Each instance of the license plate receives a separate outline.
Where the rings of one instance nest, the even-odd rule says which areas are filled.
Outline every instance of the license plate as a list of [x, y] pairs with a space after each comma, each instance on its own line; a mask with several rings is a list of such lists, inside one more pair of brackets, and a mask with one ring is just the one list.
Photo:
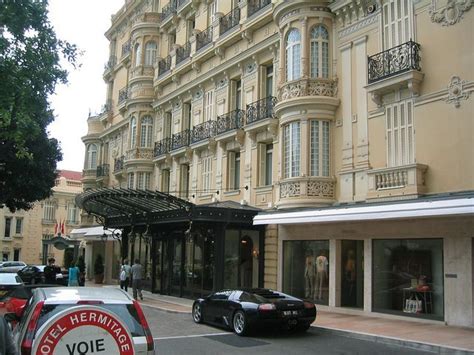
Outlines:
[[286, 316], [293, 316], [298, 315], [298, 311], [296, 310], [290, 310], [286, 311], [283, 311], [283, 315]]

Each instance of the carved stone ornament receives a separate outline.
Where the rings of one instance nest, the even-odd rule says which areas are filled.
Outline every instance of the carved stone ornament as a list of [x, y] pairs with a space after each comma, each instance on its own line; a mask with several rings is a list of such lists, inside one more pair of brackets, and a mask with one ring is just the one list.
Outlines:
[[216, 89], [220, 89], [226, 87], [228, 84], [228, 80], [227, 78], [223, 78], [219, 80], [216, 85]]
[[430, 6], [429, 13], [431, 17], [432, 22], [440, 23], [444, 26], [448, 26], [453, 25], [460, 21], [463, 16], [464, 12], [466, 12], [473, 6], [474, 0], [448, 0], [446, 6], [440, 9], [436, 9], [436, 0], [432, 0], [432, 5]]
[[471, 92], [465, 91], [463, 87], [466, 82], [462, 80], [457, 76], [452, 76], [449, 84], [447, 89], [448, 93], [448, 97], [444, 100], [449, 104], [452, 103], [456, 109], [460, 107], [460, 100], [465, 100], [469, 98]]

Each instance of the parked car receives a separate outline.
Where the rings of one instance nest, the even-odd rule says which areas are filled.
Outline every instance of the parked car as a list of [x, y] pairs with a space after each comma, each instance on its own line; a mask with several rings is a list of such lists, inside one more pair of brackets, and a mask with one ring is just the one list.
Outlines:
[[44, 283], [45, 281], [44, 271], [45, 265], [30, 265], [25, 267], [18, 271], [18, 275], [21, 277], [25, 284], [31, 284]]
[[232, 329], [239, 335], [246, 335], [250, 331], [270, 327], [283, 327], [289, 329], [298, 329], [304, 331], [308, 329], [316, 317], [316, 308], [314, 303], [302, 300], [286, 294], [268, 289], [236, 289], [232, 290], [225, 290], [213, 293], [206, 297], [197, 299], [193, 304], [192, 313], [193, 320], [197, 323], [205, 322]]
[[56, 274], [56, 282], [58, 285], [67, 286], [68, 286], [69, 274], [67, 269], [62, 269], [61, 272]]
[[23, 267], [28, 265], [27, 264], [21, 261], [3, 261], [5, 262], [0, 262], [0, 268], [9, 267], [15, 267], [19, 266]]
[[5, 300], [10, 294], [13, 290], [23, 285], [23, 282], [20, 277], [15, 273], [0, 273], [0, 313], [5, 313]]
[[[38, 287], [33, 292], [20, 318], [16, 313], [8, 313], [4, 316], [9, 322], [19, 320], [19, 325], [13, 329], [14, 340], [21, 353], [31, 353], [42, 339], [41, 332], [54, 324], [55, 318], [59, 317], [66, 312], [83, 307], [89, 307], [99, 309], [114, 315], [130, 333], [134, 348], [135, 354], [154, 354], [154, 341], [144, 314], [138, 302], [134, 300], [124, 291], [117, 288], [71, 287], [62, 287], [46, 288]], [[92, 336], [87, 332], [97, 332], [96, 327], [91, 327], [87, 321], [78, 334], [86, 338]]]

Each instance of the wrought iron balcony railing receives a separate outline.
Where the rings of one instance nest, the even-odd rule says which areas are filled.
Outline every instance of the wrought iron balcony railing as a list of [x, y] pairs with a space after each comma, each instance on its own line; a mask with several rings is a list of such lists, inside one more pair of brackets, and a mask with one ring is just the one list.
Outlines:
[[110, 56], [108, 61], [107, 62], [104, 66], [104, 72], [107, 72], [113, 69], [115, 66], [117, 62], [116, 56], [112, 56], [114, 55]]
[[122, 156], [120, 157], [115, 159], [114, 162], [114, 174], [121, 173], [123, 169], [124, 165], [124, 156]]
[[196, 51], [198, 51], [202, 48], [206, 46], [208, 44], [212, 42], [213, 32], [213, 28], [214, 27], [210, 26], [209, 27], [196, 35]]
[[248, 8], [247, 13], [248, 11], [248, 17], [252, 16], [254, 14], [263, 8], [271, 3], [271, 0], [249, 0], [247, 4]]
[[220, 116], [218, 116], [216, 126], [216, 135], [220, 134], [234, 130], [243, 127], [244, 121], [244, 117], [245, 113], [242, 109], [237, 109], [230, 112]]
[[220, 25], [219, 28], [219, 35], [221, 36], [228, 31], [239, 24], [240, 18], [240, 8], [236, 7], [223, 17], [222, 16], [219, 20]]
[[122, 45], [122, 49], [121, 56], [124, 57], [130, 54], [131, 48], [131, 41], [129, 40]]
[[108, 177], [109, 173], [109, 164], [103, 164], [98, 166], [97, 167], [97, 171], [96, 175], [98, 178], [101, 177]]
[[171, 138], [171, 145], [170, 150], [176, 150], [184, 147], [189, 146], [190, 138], [190, 131], [191, 130], [187, 129], [186, 130], [173, 134]]
[[119, 105], [124, 102], [124, 101], [128, 99], [129, 95], [128, 87], [125, 87], [120, 90], [119, 89], [118, 102]]
[[190, 42], [186, 42], [183, 46], [176, 49], [176, 64], [178, 64], [190, 57], [191, 47], [191, 46]]
[[175, 0], [170, 0], [169, 3], [162, 8], [162, 21], [165, 21], [175, 13], [176, 13], [177, 7], [177, 1]]
[[191, 1], [189, 0], [177, 0], [177, 8], [179, 8], [186, 4], [187, 3]]
[[193, 127], [191, 134], [191, 143], [195, 143], [212, 137], [215, 136], [216, 128], [216, 121], [215, 121], [210, 120], [203, 123], [197, 125]]
[[421, 62], [420, 51], [420, 45], [412, 40], [405, 43], [369, 57], [368, 58], [368, 84], [411, 70], [421, 71], [420, 60]]
[[268, 118], [276, 118], [275, 112], [273, 111], [277, 101], [276, 98], [277, 97], [269, 96], [267, 97], [247, 105], [246, 108], [246, 120], [247, 124], [248, 124]]
[[169, 54], [167, 57], [163, 59], [158, 62], [158, 76], [160, 76], [164, 74], [170, 70], [171, 66], [171, 57]]
[[170, 152], [171, 140], [171, 138], [165, 138], [157, 142], [155, 142], [154, 152], [154, 156], [155, 158], [166, 154]]

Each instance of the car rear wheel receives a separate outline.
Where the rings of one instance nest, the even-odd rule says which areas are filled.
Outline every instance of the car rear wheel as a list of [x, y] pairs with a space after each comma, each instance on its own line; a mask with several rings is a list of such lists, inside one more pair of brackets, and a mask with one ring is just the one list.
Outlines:
[[199, 303], [195, 303], [193, 306], [192, 314], [194, 322], [197, 323], [201, 323], [203, 322], [202, 313], [202, 308], [200, 304]]
[[249, 329], [247, 318], [244, 312], [239, 310], [234, 314], [233, 321], [233, 327], [236, 334], [240, 336], [246, 335], [248, 332], [248, 327]]

